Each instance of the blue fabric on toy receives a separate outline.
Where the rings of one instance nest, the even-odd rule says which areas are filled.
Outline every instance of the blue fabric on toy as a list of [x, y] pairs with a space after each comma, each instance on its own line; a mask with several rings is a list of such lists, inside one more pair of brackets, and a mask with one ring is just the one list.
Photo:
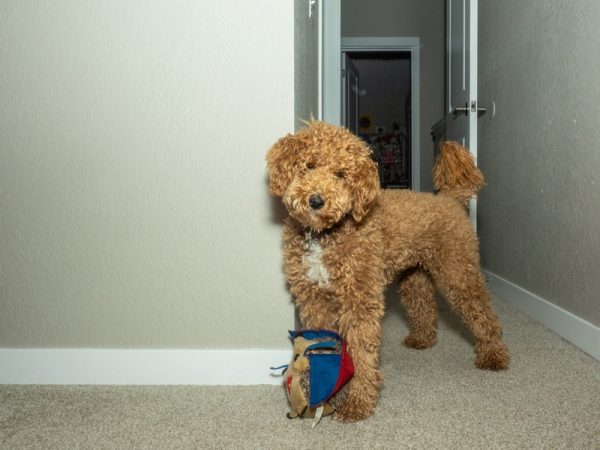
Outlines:
[[338, 378], [341, 361], [341, 356], [338, 354], [313, 354], [309, 355], [310, 365], [310, 372], [309, 376], [310, 380], [309, 406], [314, 407], [323, 403], [333, 394]]
[[322, 349], [341, 350], [342, 340], [340, 336], [335, 332], [328, 330], [304, 330], [294, 331], [290, 330], [289, 334], [292, 340], [298, 336], [301, 336], [308, 340], [321, 339], [329, 339], [311, 345], [307, 347], [304, 353], [308, 358], [310, 362], [310, 371], [309, 375], [310, 389], [308, 402], [310, 407], [316, 407], [327, 401], [335, 392], [336, 385], [339, 377], [342, 358], [340, 352], [332, 353], [310, 353], [311, 350]]

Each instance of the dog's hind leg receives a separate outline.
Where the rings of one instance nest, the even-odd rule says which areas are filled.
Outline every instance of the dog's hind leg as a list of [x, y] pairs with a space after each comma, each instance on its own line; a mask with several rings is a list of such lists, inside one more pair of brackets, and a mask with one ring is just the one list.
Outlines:
[[479, 271], [478, 265], [465, 263], [459, 265], [460, 269], [453, 271], [447, 267], [434, 275], [436, 282], [447, 300], [470, 330], [476, 340], [475, 345], [476, 357], [475, 366], [481, 369], [499, 370], [506, 369], [509, 363], [509, 355], [508, 350], [502, 339], [502, 330], [500, 322], [491, 305], [490, 297], [483, 278]]
[[423, 349], [428, 348], [434, 345], [436, 341], [437, 329], [437, 307], [434, 296], [435, 290], [433, 282], [428, 273], [423, 268], [414, 268], [404, 275], [400, 281], [400, 299], [408, 314], [410, 321], [410, 333], [403, 341], [406, 346], [417, 349]]

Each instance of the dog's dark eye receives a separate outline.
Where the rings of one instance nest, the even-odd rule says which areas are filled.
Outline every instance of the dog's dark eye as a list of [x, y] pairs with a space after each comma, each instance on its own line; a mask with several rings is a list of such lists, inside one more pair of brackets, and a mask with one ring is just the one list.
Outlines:
[[336, 177], [340, 179], [345, 179], [346, 177], [346, 172], [344, 170], [340, 170], [335, 172]]
[[315, 163], [313, 162], [307, 162], [306, 164], [306, 168], [309, 169], [314, 169], [315, 167]]

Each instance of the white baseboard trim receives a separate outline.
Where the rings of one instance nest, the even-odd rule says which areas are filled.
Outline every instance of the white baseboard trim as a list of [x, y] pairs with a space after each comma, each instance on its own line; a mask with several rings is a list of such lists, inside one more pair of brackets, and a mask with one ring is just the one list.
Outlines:
[[600, 328], [581, 318], [505, 279], [485, 269], [484, 274], [488, 277], [490, 290], [512, 306], [524, 312], [536, 320], [542, 323], [559, 335], [583, 351], [600, 361]]
[[281, 377], [273, 376], [269, 367], [288, 363], [291, 356], [291, 350], [215, 350], [161, 349], [64, 349], [60, 348], [26, 349], [16, 349], [0, 348], [0, 384], [58, 384], [71, 385], [75, 384], [112, 385], [236, 385], [281, 384]]

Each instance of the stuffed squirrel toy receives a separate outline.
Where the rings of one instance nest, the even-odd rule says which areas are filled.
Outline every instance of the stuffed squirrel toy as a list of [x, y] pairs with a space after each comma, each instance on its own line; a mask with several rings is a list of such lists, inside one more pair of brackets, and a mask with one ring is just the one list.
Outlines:
[[353, 362], [347, 351], [346, 344], [337, 333], [327, 330], [302, 330], [300, 331], [290, 331], [289, 335], [293, 342], [293, 356], [292, 360], [283, 373], [284, 377], [284, 385], [290, 405], [290, 411], [287, 415], [288, 418], [314, 418], [313, 427], [319, 422], [320, 418], [331, 414], [343, 404], [344, 392], [342, 388], [354, 374]]

